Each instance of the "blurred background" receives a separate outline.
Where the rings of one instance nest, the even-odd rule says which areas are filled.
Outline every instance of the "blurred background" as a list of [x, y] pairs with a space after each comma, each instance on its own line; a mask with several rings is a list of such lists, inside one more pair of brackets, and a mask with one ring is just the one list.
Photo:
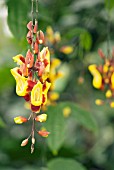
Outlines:
[[[21, 141], [28, 136], [31, 128], [30, 124], [18, 125], [14, 124], [13, 118], [19, 115], [24, 116], [29, 116], [30, 111], [26, 109], [25, 101], [15, 93], [15, 81], [10, 73], [10, 69], [17, 65], [13, 62], [12, 57], [18, 54], [22, 54], [25, 55], [29, 46], [26, 41], [26, 36], [27, 30], [26, 25], [31, 19], [31, 0], [0, 0], [0, 73], [0, 170], [13, 170], [17, 169], [26, 170], [114, 170], [114, 109], [109, 107], [109, 105], [97, 106], [95, 104], [95, 99], [99, 98], [104, 99], [105, 95], [101, 91], [97, 90], [92, 87], [92, 77], [88, 70], [88, 65], [94, 63], [100, 64], [102, 61], [98, 55], [98, 49], [102, 48], [103, 52], [107, 55], [107, 34], [110, 35], [110, 49], [112, 49], [114, 42], [114, 0], [39, 0], [39, 13], [38, 17], [39, 21], [39, 28], [44, 32], [47, 37], [47, 43], [51, 51], [52, 58], [60, 59], [61, 63], [58, 69], [62, 72], [63, 76], [56, 81], [55, 88], [54, 90], [60, 95], [54, 106], [50, 106], [47, 111], [49, 118], [44, 126], [51, 132], [50, 136], [46, 139], [40, 137], [36, 134], [35, 154], [30, 155], [30, 143], [25, 147], [20, 147]], [[57, 40], [54, 42], [49, 39], [49, 29], [51, 29], [51, 36]], [[110, 32], [106, 27], [110, 19]], [[108, 13], [110, 14], [110, 18], [108, 17]]]

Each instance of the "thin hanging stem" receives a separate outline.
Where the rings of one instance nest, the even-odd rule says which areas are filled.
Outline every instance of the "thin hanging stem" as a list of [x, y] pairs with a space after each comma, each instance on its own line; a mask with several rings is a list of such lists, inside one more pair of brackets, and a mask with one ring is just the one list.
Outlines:
[[38, 0], [36, 0], [36, 19], [38, 23]]
[[108, 0], [108, 4], [107, 17], [107, 57], [110, 57], [110, 10], [109, 12], [110, 4], [110, 0]]
[[32, 4], [31, 10], [32, 18], [32, 53], [34, 49], [34, 35], [33, 31], [34, 29], [34, 0], [31, 0]]

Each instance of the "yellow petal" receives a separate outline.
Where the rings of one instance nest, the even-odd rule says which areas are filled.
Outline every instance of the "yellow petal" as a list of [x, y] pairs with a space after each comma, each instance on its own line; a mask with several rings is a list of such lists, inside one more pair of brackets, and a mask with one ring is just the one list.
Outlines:
[[35, 106], [40, 106], [42, 103], [42, 84], [39, 80], [37, 83], [33, 88], [31, 92], [31, 104]]
[[90, 72], [93, 76], [93, 86], [98, 89], [101, 88], [102, 84], [102, 77], [100, 73], [96, 68], [96, 65], [90, 65], [88, 68]]
[[44, 99], [43, 104], [44, 106], [47, 102], [47, 93], [51, 85], [52, 84], [46, 81], [46, 87], [44, 91], [43, 90]]
[[17, 64], [22, 65], [23, 64], [23, 60], [22, 62], [21, 58], [25, 58], [20, 54], [13, 57], [14, 62], [17, 62]]
[[109, 67], [105, 64], [103, 67], [103, 72], [106, 73], [108, 72]]
[[111, 81], [112, 87], [114, 90], [114, 71], [111, 77]]
[[26, 94], [27, 86], [28, 88], [27, 78], [26, 78], [22, 76], [17, 72], [18, 68], [18, 67], [11, 69], [11, 73], [15, 79], [16, 81], [16, 92], [18, 96], [25, 96]]

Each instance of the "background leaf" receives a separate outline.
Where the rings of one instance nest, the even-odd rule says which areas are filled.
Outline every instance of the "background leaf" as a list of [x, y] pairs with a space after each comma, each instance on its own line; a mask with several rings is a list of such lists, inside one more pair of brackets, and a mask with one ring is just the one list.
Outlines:
[[25, 0], [10, 0], [7, 2], [8, 8], [8, 24], [11, 31], [16, 38], [19, 39], [23, 38], [26, 34], [27, 31], [26, 26], [28, 19], [28, 11], [30, 11], [30, 4], [29, 6], [30, 1], [28, 1], [28, 5]]
[[89, 130], [94, 131], [92, 132], [96, 132], [98, 127], [97, 128], [97, 124], [95, 120], [92, 115], [92, 113], [91, 113], [88, 111], [87, 111], [79, 106], [80, 105], [70, 102], [62, 102], [58, 104], [57, 107], [61, 108], [61, 112], [63, 112], [63, 109], [66, 107], [70, 107], [71, 109], [71, 115], [73, 118], [73, 119], [77, 121], [77, 123], [82, 125]]
[[114, 8], [114, 0], [105, 0], [105, 4], [106, 8], [110, 10]]
[[58, 106], [51, 106], [49, 107], [47, 112], [48, 118], [46, 123], [45, 126], [50, 133], [51, 133], [47, 139], [48, 145], [49, 147], [53, 153], [53, 154], [57, 154], [57, 152], [60, 148], [62, 145], [64, 141], [65, 131], [65, 122], [62, 112], [61, 108], [57, 105]]
[[86, 168], [76, 161], [71, 159], [58, 158], [56, 159], [55, 159], [49, 162], [48, 165], [49, 170], [86, 170]]

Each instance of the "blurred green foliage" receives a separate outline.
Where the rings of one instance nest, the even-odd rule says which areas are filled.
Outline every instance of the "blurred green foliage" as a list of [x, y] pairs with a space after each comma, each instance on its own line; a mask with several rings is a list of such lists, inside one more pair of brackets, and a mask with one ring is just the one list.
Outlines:
[[[16, 169], [27, 170], [75, 170], [114, 170], [113, 162], [114, 158], [114, 109], [110, 108], [106, 105], [99, 107], [94, 104], [95, 98], [104, 98], [104, 94], [93, 88], [91, 82], [92, 82], [92, 78], [87, 69], [88, 65], [91, 63], [100, 63], [101, 61], [97, 53], [98, 48], [102, 48], [105, 54], [107, 53], [107, 23], [108, 19], [107, 14], [107, 8], [110, 13], [110, 25], [111, 23], [110, 35], [111, 41], [110, 48], [112, 48], [114, 41], [114, 0], [53, 0], [39, 0], [39, 29], [45, 32], [48, 25], [51, 25], [56, 32], [56, 30], [61, 33], [62, 39], [60, 46], [64, 44], [73, 46], [74, 50], [72, 54], [66, 55], [60, 52], [55, 49], [55, 57], [61, 59], [62, 63], [61, 67], [66, 73], [64, 79], [57, 82], [58, 88], [55, 89], [60, 92], [60, 98], [55, 106], [50, 106], [47, 111], [48, 119], [44, 126], [51, 132], [50, 136], [46, 140], [39, 137], [37, 139], [35, 152], [32, 156], [29, 151], [30, 145], [24, 148], [19, 147], [22, 139], [28, 136], [30, 128], [29, 124], [20, 126], [13, 124], [13, 117], [20, 115], [27, 116], [30, 112], [24, 108], [24, 100], [16, 96], [15, 91], [15, 82], [10, 73], [10, 69], [16, 65], [12, 62], [12, 57], [21, 52], [24, 56], [28, 47], [26, 40], [26, 35], [27, 31], [26, 26], [27, 22], [31, 19], [31, 1], [21, 0], [4, 0], [0, 7], [2, 11], [3, 7], [8, 11], [7, 22], [9, 28], [13, 36], [8, 36], [4, 28], [4, 22], [3, 15], [0, 19], [0, 31], [1, 35], [0, 48], [0, 131], [1, 136], [0, 145], [0, 170], [12, 170]], [[63, 109], [68, 106], [71, 110], [71, 114], [66, 119], [63, 115]]]

